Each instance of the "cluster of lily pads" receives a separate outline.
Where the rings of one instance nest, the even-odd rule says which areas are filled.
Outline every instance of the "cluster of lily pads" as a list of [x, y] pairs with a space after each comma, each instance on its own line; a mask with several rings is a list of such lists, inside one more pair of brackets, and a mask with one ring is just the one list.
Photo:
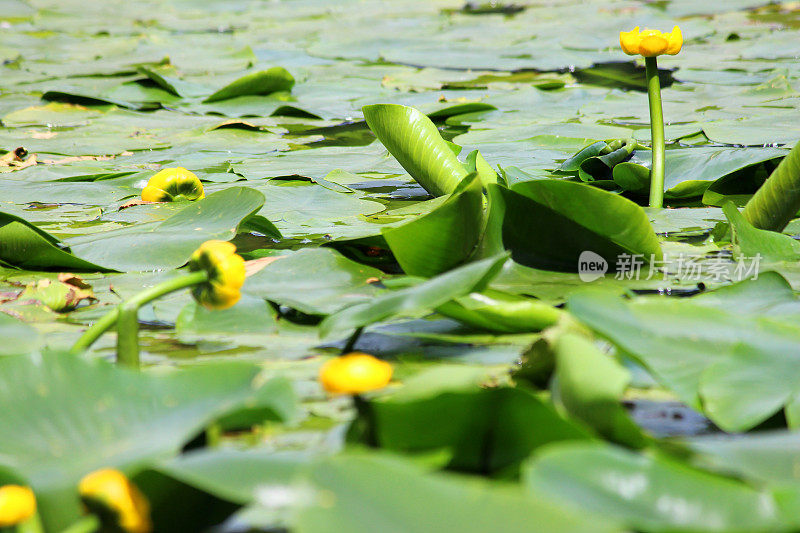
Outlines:
[[305, 532], [446, 531], [794, 531], [800, 528], [798, 459], [800, 300], [795, 292], [800, 262], [800, 144], [796, 5], [753, 0], [640, 2], [625, 0], [466, 4], [445, 0], [254, 2], [159, 0], [98, 5], [90, 21], [78, 2], [11, 1], [0, 14], [0, 115], [0, 399], [0, 527], [22, 532], [277, 531]]

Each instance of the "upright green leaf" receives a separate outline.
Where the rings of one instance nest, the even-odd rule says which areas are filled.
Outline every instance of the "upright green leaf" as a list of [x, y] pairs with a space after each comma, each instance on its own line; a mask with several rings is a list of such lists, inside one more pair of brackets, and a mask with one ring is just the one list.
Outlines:
[[393, 104], [376, 104], [363, 107], [363, 112], [368, 125], [382, 143], [412, 177], [426, 190], [435, 197], [452, 193], [468, 172], [454, 154], [433, 123], [426, 115], [411, 107]]
[[743, 213], [745, 217], [755, 228], [780, 232], [784, 229], [791, 219], [795, 217], [800, 209], [800, 143], [799, 141], [773, 172], [767, 180], [746, 205]]
[[468, 154], [465, 162], [468, 172], [472, 173], [475, 172], [483, 185], [498, 183], [498, 175], [495, 171], [489, 164], [478, 150], [474, 150]]
[[560, 180], [546, 179], [520, 183], [509, 189], [491, 185], [492, 193], [499, 192], [505, 204], [505, 211], [502, 223], [502, 240], [505, 247], [510, 250], [515, 261], [528, 266], [563, 271], [577, 271], [580, 255], [585, 251], [591, 251], [605, 259], [612, 270], [621, 254], [640, 255], [643, 261], [660, 260], [662, 256], [661, 247], [645, 212], [640, 206], [620, 196], [584, 184]]
[[731, 202], [727, 202], [722, 208], [729, 221], [732, 231], [737, 254], [745, 258], [761, 257], [767, 262], [793, 261], [800, 258], [800, 242], [787, 235], [757, 228], [748, 222], [743, 214], [739, 212], [735, 205]]
[[382, 233], [399, 264], [407, 274], [428, 277], [447, 271], [465, 262], [474, 252], [482, 234], [484, 224], [482, 184], [479, 178], [473, 174], [465, 179], [456, 191], [441, 205], [432, 211], [400, 226], [384, 229]]
[[572, 333], [563, 333], [555, 341], [556, 376], [558, 380], [557, 396], [569, 413], [592, 427], [602, 436], [612, 441], [636, 447], [642, 447], [646, 441], [640, 430], [625, 411], [621, 404], [621, 399], [631, 380], [630, 372], [606, 354], [602, 353], [590, 340]]

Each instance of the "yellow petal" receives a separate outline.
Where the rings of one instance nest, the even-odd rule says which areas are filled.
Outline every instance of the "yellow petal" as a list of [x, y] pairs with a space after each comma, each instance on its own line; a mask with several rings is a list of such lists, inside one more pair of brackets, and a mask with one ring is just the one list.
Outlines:
[[229, 308], [236, 304], [241, 299], [241, 293], [239, 289], [219, 285], [212, 283], [197, 286], [192, 292], [195, 300], [209, 310], [221, 310]]
[[640, 34], [638, 25], [634, 30], [627, 32], [620, 32], [620, 44], [623, 51], [629, 55], [637, 55], [639, 52]]
[[148, 502], [135, 485], [133, 485], [123, 473], [115, 469], [105, 468], [93, 472], [87, 475], [80, 481], [78, 489], [81, 497], [88, 506], [98, 505], [115, 512], [118, 523], [116, 525], [124, 531], [130, 533], [150, 533], [152, 526], [150, 520], [150, 511]]
[[234, 253], [220, 261], [217, 266], [218, 274], [218, 282], [227, 287], [239, 289], [243, 286], [246, 275], [245, 263], [242, 257]]
[[242, 296], [240, 290], [244, 283], [246, 275], [245, 262], [236, 252], [236, 247], [231, 242], [216, 240], [211, 240], [203, 243], [192, 255], [189, 262], [189, 270], [194, 271], [205, 271], [208, 275], [208, 281], [194, 287], [192, 293], [197, 302], [209, 309], [226, 309], [236, 304]]
[[357, 394], [382, 388], [390, 382], [393, 371], [391, 364], [367, 354], [357, 352], [332, 359], [322, 366], [319, 377], [321, 384], [326, 391], [336, 394]]
[[667, 34], [668, 41], [668, 45], [666, 53], [670, 55], [676, 55], [681, 51], [683, 42], [682, 33], [679, 27], [675, 26], [671, 33]]
[[[204, 190], [202, 184], [197, 176], [193, 173], [182, 167], [176, 167], [163, 169], [151, 177], [143, 191], [143, 200], [148, 201], [172, 201], [176, 198], [185, 198], [191, 200], [196, 200], [204, 197]], [[156, 200], [149, 199], [144, 197], [146, 190], [151, 187], [161, 191], [161, 198]], [[156, 198], [155, 194], [152, 191], [148, 193], [148, 198]]]
[[24, 522], [34, 514], [36, 510], [36, 503], [34, 494], [30, 488], [17, 485], [5, 485], [0, 488], [0, 528], [10, 527]]
[[643, 38], [640, 44], [639, 49], [640, 54], [646, 57], [653, 57], [662, 54], [667, 50], [668, 41], [663, 35], [651, 35]]
[[169, 195], [162, 190], [152, 185], [148, 185], [143, 189], [141, 197], [143, 201], [152, 202], [161, 202], [168, 201]]

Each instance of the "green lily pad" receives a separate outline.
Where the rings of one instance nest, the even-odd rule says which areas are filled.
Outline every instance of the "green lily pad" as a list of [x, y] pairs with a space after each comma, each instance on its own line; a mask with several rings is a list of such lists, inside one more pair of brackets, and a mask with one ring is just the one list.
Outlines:
[[[135, 471], [156, 460], [176, 455], [184, 444], [215, 419], [244, 408], [257, 406], [271, 410], [273, 419], [285, 420], [294, 414], [294, 397], [289, 383], [281, 378], [257, 384], [254, 379], [260, 371], [255, 366], [239, 363], [214, 364], [162, 375], [135, 372], [117, 367], [103, 361], [88, 361], [74, 355], [48, 353], [40, 355], [0, 359], [2, 370], [2, 395], [17, 407], [0, 416], [0, 427], [13, 437], [0, 443], [0, 465], [18, 473], [36, 492], [42, 518], [49, 529], [62, 530], [81, 514], [76, 485], [81, 477], [99, 468], [116, 467], [126, 471]], [[145, 441], [137, 438], [143, 434], [149, 435]]]

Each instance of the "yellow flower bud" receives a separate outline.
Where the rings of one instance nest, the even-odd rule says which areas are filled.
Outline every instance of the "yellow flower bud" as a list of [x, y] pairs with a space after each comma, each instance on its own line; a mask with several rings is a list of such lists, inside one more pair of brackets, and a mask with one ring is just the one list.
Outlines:
[[226, 309], [237, 303], [241, 296], [240, 290], [244, 283], [246, 274], [244, 260], [235, 253], [236, 247], [232, 243], [218, 240], [210, 240], [202, 244], [192, 255], [189, 262], [189, 270], [194, 271], [206, 271], [208, 275], [208, 281], [194, 287], [192, 292], [196, 300], [208, 309]]
[[30, 488], [17, 485], [5, 485], [0, 488], [0, 527], [7, 527], [22, 523], [35, 514], [36, 510], [36, 502], [34, 494]]
[[320, 370], [319, 379], [324, 389], [330, 393], [339, 394], [357, 394], [382, 388], [390, 382], [393, 371], [391, 364], [367, 354], [354, 352], [350, 354], [333, 359], [325, 363]]
[[138, 489], [122, 472], [114, 469], [107, 468], [95, 471], [85, 476], [79, 483], [79, 492], [82, 499], [89, 509], [98, 512], [102, 519], [110, 514], [118, 527], [128, 533], [148, 533], [152, 530], [149, 505], [146, 499]]
[[653, 57], [664, 54], [675, 55], [680, 52], [683, 44], [682, 33], [679, 27], [675, 26], [671, 32], [667, 33], [663, 33], [657, 30], [646, 29], [642, 32], [638, 26], [631, 31], [627, 32], [620, 32], [620, 44], [623, 51], [629, 55], [641, 55], [645, 57]]
[[164, 169], [152, 176], [142, 192], [142, 200], [150, 202], [171, 202], [179, 200], [195, 200], [205, 198], [203, 185], [195, 174], [182, 167]]

